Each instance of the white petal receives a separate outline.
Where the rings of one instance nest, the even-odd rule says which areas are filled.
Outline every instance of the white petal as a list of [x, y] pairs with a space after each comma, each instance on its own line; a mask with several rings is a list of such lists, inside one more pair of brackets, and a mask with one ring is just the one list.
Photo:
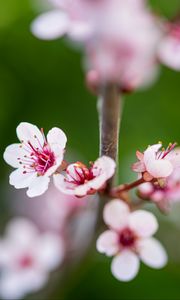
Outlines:
[[24, 141], [26, 142], [30, 141], [34, 147], [39, 147], [44, 144], [44, 140], [43, 136], [41, 132], [38, 128], [38, 127], [30, 123], [24, 122], [23, 122], [19, 124], [16, 130], [17, 131], [17, 135], [20, 141]]
[[40, 266], [43, 270], [49, 271], [53, 270], [59, 266], [59, 265], [62, 261], [64, 257], [65, 250], [63, 241], [60, 236], [56, 235], [52, 233], [45, 233], [47, 234], [43, 234], [36, 244], [37, 250], [36, 259], [37, 259]]
[[103, 173], [105, 172], [106, 176], [106, 180], [110, 178], [114, 175], [115, 171], [116, 165], [115, 161], [111, 158], [107, 156], [103, 156], [99, 158], [95, 161], [93, 168], [94, 169], [98, 168], [96, 169], [102, 170], [102, 174]]
[[34, 224], [34, 223], [27, 219], [23, 218], [18, 218], [14, 219], [9, 223], [7, 228], [6, 231], [6, 235], [9, 240], [14, 243], [14, 242], [18, 244], [19, 245], [26, 245], [30, 244], [31, 245], [38, 234], [38, 231]]
[[146, 164], [147, 171], [154, 177], [157, 178], [162, 178], [170, 176], [173, 171], [173, 166], [170, 161], [163, 159], [161, 160], [154, 160]]
[[23, 287], [22, 282], [20, 285], [19, 279], [17, 274], [11, 272], [7, 272], [7, 273], [1, 275], [0, 286], [0, 294], [2, 298], [2, 299], [13, 300], [20, 299], [25, 296], [26, 292], [25, 291], [24, 285]]
[[170, 37], [165, 38], [160, 45], [159, 50], [159, 57], [162, 63], [163, 63], [169, 67], [174, 69], [175, 70], [179, 71], [180, 69], [180, 40], [177, 39], [169, 36]]
[[56, 127], [52, 128], [48, 133], [47, 136], [47, 140], [50, 145], [53, 144], [58, 144], [58, 146], [62, 149], [64, 149], [66, 145], [67, 139], [67, 138], [64, 132], [60, 129]]
[[23, 173], [24, 169], [19, 168], [11, 173], [9, 179], [10, 184], [12, 185], [17, 189], [25, 188], [28, 187], [31, 183], [36, 177], [36, 173]]
[[103, 232], [99, 237], [96, 243], [96, 247], [97, 249], [100, 253], [104, 253], [108, 256], [111, 256], [117, 254], [119, 249], [118, 244], [118, 234], [115, 232], [111, 230], [106, 230], [108, 231]]
[[88, 22], [80, 21], [75, 21], [73, 20], [70, 25], [69, 31], [68, 34], [70, 38], [76, 41], [84, 41], [88, 40], [93, 32], [93, 29]]
[[139, 243], [139, 249], [140, 257], [143, 262], [150, 267], [159, 269], [165, 266], [167, 262], [167, 255], [164, 248], [159, 241], [153, 238], [150, 238], [146, 239], [142, 239]]
[[35, 178], [31, 183], [27, 192], [27, 195], [30, 197], [34, 197], [42, 195], [48, 188], [49, 182], [50, 182], [50, 178], [46, 176], [39, 176]]
[[31, 30], [33, 34], [37, 37], [41, 39], [48, 40], [52, 40], [60, 37], [67, 33], [69, 25], [69, 20], [67, 14], [62, 11], [58, 10], [53, 10], [53, 11], [45, 13], [41, 15], [35, 19], [31, 26]]
[[137, 255], [132, 252], [127, 250], [128, 251], [124, 251], [115, 257], [112, 262], [111, 267], [112, 274], [119, 280], [122, 281], [129, 281], [133, 279], [137, 274], [139, 270], [139, 260], [137, 256]]
[[57, 189], [63, 193], [69, 195], [74, 195], [75, 193], [74, 188], [72, 189], [68, 188], [68, 184], [65, 181], [65, 177], [61, 174], [55, 174], [53, 177], [54, 184]]
[[90, 187], [89, 187], [88, 183], [80, 185], [76, 187], [75, 187], [74, 191], [74, 195], [81, 197], [86, 196], [89, 191], [90, 191]]
[[127, 225], [129, 216], [129, 208], [127, 204], [126, 204], [121, 200], [116, 199], [114, 200], [113, 200], [107, 204], [105, 206], [103, 213], [104, 222], [112, 228], [115, 229], [119, 230], [120, 229]]
[[158, 228], [158, 224], [156, 219], [154, 215], [152, 213], [142, 210], [138, 210], [136, 211], [131, 213], [129, 217], [129, 225], [133, 231], [135, 231], [138, 236], [141, 237], [148, 237], [152, 235], [156, 232]]
[[13, 145], [9, 145], [5, 150], [3, 157], [6, 162], [7, 163], [12, 166], [12, 167], [17, 168], [20, 166], [18, 158], [21, 157], [21, 153], [22, 151], [20, 147], [21, 144], [11, 144]]

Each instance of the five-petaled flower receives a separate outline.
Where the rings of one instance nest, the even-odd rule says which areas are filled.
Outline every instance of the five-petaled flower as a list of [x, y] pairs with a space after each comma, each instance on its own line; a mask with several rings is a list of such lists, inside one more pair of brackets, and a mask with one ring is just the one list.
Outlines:
[[175, 151], [173, 151], [176, 145], [175, 143], [173, 144], [169, 144], [169, 146], [165, 149], [160, 150], [163, 144], [159, 143], [148, 147], [143, 154], [137, 150], [136, 155], [139, 161], [136, 163], [132, 165], [132, 170], [141, 174], [142, 174], [145, 181], [150, 181], [154, 179], [161, 179], [169, 177], [172, 173], [175, 168], [179, 166], [180, 166], [180, 153]]
[[64, 256], [64, 242], [60, 236], [49, 232], [40, 233], [34, 224], [27, 219], [21, 218], [11, 220], [6, 230], [6, 236], [0, 241], [0, 250], [1, 254], [0, 259], [1, 272], [0, 283], [0, 294], [3, 299], [19, 299], [32, 292], [36, 292], [44, 286], [47, 282], [50, 272], [56, 269], [62, 261]]
[[101, 234], [97, 241], [97, 249], [100, 253], [104, 253], [108, 256], [115, 256], [112, 261], [111, 268], [112, 273], [118, 280], [125, 281], [132, 280], [138, 272], [140, 264], [139, 263], [139, 258], [148, 266], [158, 269], [164, 267], [167, 261], [167, 256], [165, 251], [160, 242], [151, 236], [158, 230], [158, 224], [156, 219], [152, 213], [141, 210], [130, 212], [128, 205], [121, 200], [114, 199], [105, 206], [103, 215], [105, 223], [110, 227], [110, 229]]
[[90, 168], [80, 162], [78, 162], [71, 164], [67, 167], [65, 175], [59, 174], [54, 175], [54, 179], [55, 185], [60, 191], [66, 194], [74, 195], [78, 197], [82, 197], [90, 194], [94, 194], [98, 191], [104, 189], [108, 179], [112, 177], [115, 171], [116, 166], [114, 160], [107, 156], [103, 156], [99, 158], [93, 163]]
[[17, 128], [17, 136], [21, 142], [19, 143], [10, 145], [6, 149], [4, 153], [4, 158], [7, 163], [13, 167], [18, 169], [11, 173], [10, 178], [10, 184], [17, 188], [28, 188], [27, 195], [30, 197], [38, 196], [42, 194], [47, 190], [49, 183], [50, 177], [61, 165], [63, 161], [63, 157], [67, 140], [66, 136], [62, 130], [56, 127], [51, 129], [48, 133], [46, 139], [44, 135], [43, 130], [40, 131], [36, 126], [29, 123], [21, 122]]
[[[165, 211], [169, 209], [169, 206], [175, 202], [180, 201], [180, 166], [177, 166], [172, 173], [166, 180], [166, 184], [162, 186], [157, 182], [147, 182], [139, 186], [138, 190], [138, 194], [141, 198], [149, 200], [155, 202], [160, 209]], [[179, 153], [180, 156], [180, 148], [175, 149], [177, 150], [172, 151], [172, 155], [175, 159]]]

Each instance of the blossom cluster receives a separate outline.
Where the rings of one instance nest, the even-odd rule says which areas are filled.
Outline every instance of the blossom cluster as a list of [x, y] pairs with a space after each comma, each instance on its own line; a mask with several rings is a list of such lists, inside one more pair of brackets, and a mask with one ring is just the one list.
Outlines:
[[17, 169], [10, 174], [10, 184], [19, 189], [24, 188], [28, 188], [27, 193], [28, 197], [33, 197], [41, 195], [48, 189], [50, 178], [53, 176], [55, 186], [61, 191], [66, 194], [74, 195], [78, 197], [82, 197], [91, 194], [95, 194], [96, 192], [105, 188], [107, 180], [112, 177], [115, 171], [115, 161], [109, 157], [105, 156], [98, 159], [88, 167], [81, 162], [77, 162], [69, 165], [64, 160], [64, 156], [67, 139], [65, 133], [60, 129], [56, 127], [52, 128], [48, 133], [46, 138], [42, 129], [40, 130], [33, 124], [22, 122], [17, 128], [17, 135], [20, 143], [13, 144], [7, 147], [4, 153], [4, 158], [7, 163]]
[[158, 74], [158, 61], [173, 69], [180, 70], [180, 23], [167, 21], [162, 17], [155, 15], [148, 5], [146, 1], [138, 0], [97, 0], [93, 1], [75, 0], [49, 0], [52, 4], [52, 11], [44, 13], [35, 19], [32, 24], [31, 29], [34, 35], [41, 39], [49, 40], [61, 37], [65, 35], [72, 40], [79, 43], [83, 46], [85, 54], [85, 67], [88, 72], [87, 77], [89, 85], [98, 86], [105, 81], [116, 82], [120, 87], [122, 91], [130, 91], [141, 86], [146, 86], [155, 80]]

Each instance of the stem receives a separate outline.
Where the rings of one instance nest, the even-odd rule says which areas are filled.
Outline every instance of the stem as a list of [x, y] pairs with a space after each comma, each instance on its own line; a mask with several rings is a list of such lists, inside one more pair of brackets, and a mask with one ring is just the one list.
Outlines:
[[[118, 87], [114, 84], [105, 84], [101, 89], [99, 98], [98, 103], [99, 121], [100, 127], [100, 156], [105, 155], [110, 157], [115, 160], [118, 166], [118, 155], [119, 133], [120, 121], [121, 109], [122, 105]], [[108, 192], [112, 186], [114, 182], [115, 176], [109, 180], [107, 187], [106, 192]]]
[[123, 192], [129, 191], [130, 190], [136, 187], [145, 182], [146, 181], [142, 178], [144, 177], [140, 178], [140, 179], [129, 184], [126, 184], [115, 188], [111, 190], [110, 195], [112, 197], [117, 197]]

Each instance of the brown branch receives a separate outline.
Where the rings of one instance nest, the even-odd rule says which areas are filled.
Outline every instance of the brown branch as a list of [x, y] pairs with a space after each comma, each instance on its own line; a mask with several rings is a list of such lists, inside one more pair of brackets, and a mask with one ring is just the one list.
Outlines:
[[[100, 155], [106, 155], [110, 157], [115, 160], [118, 165], [118, 154], [119, 134], [120, 120], [122, 104], [118, 87], [114, 84], [109, 83], [101, 87], [100, 96], [98, 102], [99, 121], [100, 127]], [[115, 177], [113, 177], [108, 183], [107, 187], [106, 192], [112, 187]]]

